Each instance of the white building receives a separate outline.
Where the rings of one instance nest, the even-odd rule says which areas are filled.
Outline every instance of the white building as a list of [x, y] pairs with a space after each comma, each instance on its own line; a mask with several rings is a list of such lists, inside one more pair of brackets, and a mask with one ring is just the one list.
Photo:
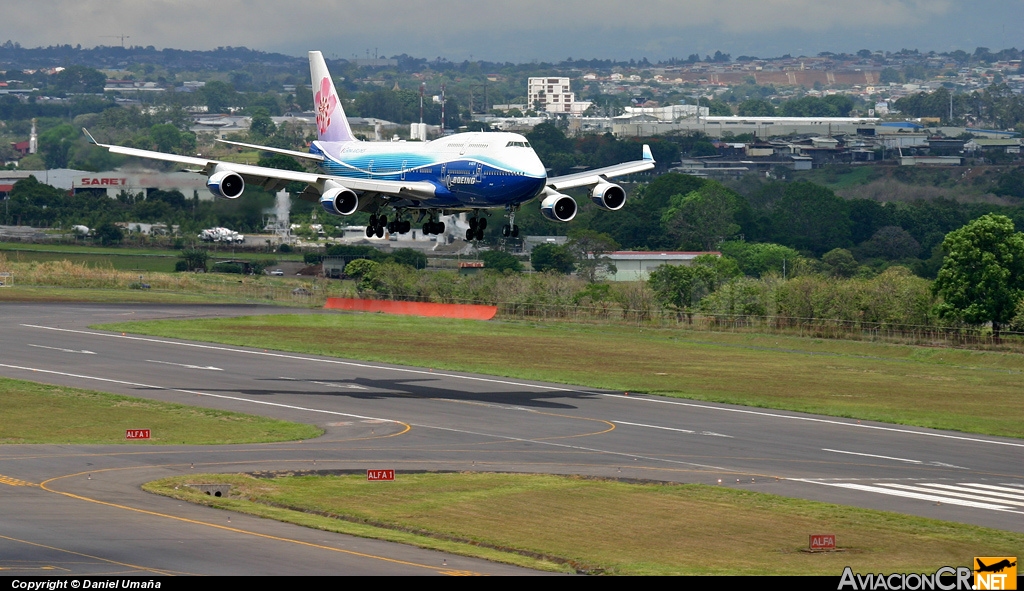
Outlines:
[[556, 113], [582, 114], [592, 103], [585, 101], [576, 102], [574, 94], [571, 90], [570, 79], [566, 77], [555, 78], [541, 77], [529, 77], [528, 82], [528, 107], [535, 110]]
[[651, 272], [663, 265], [692, 266], [693, 260], [702, 255], [722, 256], [720, 252], [651, 252], [629, 251], [609, 252], [603, 256], [615, 266], [615, 272], [611, 274], [604, 274], [604, 278], [613, 281], [644, 281], [648, 279]]

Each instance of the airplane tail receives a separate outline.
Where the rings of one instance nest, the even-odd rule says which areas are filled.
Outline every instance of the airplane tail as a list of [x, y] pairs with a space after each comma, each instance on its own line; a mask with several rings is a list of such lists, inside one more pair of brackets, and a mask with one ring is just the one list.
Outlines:
[[330, 142], [356, 141], [355, 140], [321, 51], [309, 51], [309, 58], [314, 107], [316, 114], [318, 137], [319, 141]]

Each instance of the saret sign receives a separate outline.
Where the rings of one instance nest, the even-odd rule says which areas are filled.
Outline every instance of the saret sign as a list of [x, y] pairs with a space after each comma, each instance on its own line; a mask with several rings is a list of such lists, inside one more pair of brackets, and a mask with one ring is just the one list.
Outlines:
[[126, 430], [126, 439], [130, 440], [139, 439], [150, 439], [151, 433], [149, 429], [137, 429], [133, 430]]
[[836, 550], [836, 538], [834, 534], [818, 534], [818, 535], [809, 535], [809, 549], [813, 551], [818, 550]]
[[94, 177], [93, 177], [83, 177], [79, 186], [127, 186], [128, 182], [127, 178]]
[[392, 469], [387, 469], [385, 470], [367, 470], [367, 481], [395, 481], [395, 471]]

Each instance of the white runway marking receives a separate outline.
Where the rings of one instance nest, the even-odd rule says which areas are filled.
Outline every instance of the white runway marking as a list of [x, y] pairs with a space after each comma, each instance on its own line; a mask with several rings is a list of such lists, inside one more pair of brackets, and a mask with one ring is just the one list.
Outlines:
[[[1016, 509], [1024, 504], [1020, 499], [1019, 494], [1007, 494], [998, 490], [990, 492], [979, 491], [977, 487], [984, 487], [989, 485], [974, 483], [963, 483], [956, 485], [938, 483], [916, 482], [912, 485], [887, 482], [877, 482], [873, 484], [863, 484], [851, 482], [830, 482], [812, 479], [789, 479], [794, 481], [900, 497], [927, 501], [938, 504], [954, 505], [980, 509], [998, 511], [1024, 515], [1024, 511]], [[997, 490], [1005, 487], [989, 487]]]
[[699, 432], [691, 430], [685, 429], [643, 424], [621, 421], [612, 421], [613, 423], [618, 424], [657, 429], [680, 432], [690, 434], [695, 434], [709, 436], [729, 438], [734, 438], [731, 436], [709, 431], [703, 431]]
[[240, 397], [208, 393], [190, 390], [163, 387], [159, 386], [78, 374], [4, 364], [0, 364], [0, 367], [4, 367], [19, 370], [58, 375], [96, 381], [161, 390], [236, 401], [316, 413], [335, 415], [363, 419], [378, 420], [376, 421], [402, 423], [399, 421], [339, 412], [250, 399]]
[[27, 344], [27, 346], [32, 347], [53, 350], [70, 353], [74, 353], [95, 355], [96, 353], [86, 350], [78, 350], [55, 347], [46, 346], [33, 344]]
[[146, 360], [147, 362], [160, 364], [177, 366], [190, 369], [207, 370], [220, 371], [224, 371], [220, 368], [209, 366], [200, 366], [170, 362], [154, 360]]
[[941, 462], [935, 461], [926, 462], [918, 460], [900, 458], [888, 456], [855, 452], [831, 449], [825, 448], [821, 451], [859, 456], [875, 458], [923, 465], [964, 470], [969, 470], [969, 468]]
[[621, 395], [489, 378], [444, 373], [427, 370], [393, 367], [332, 359], [321, 359], [298, 355], [265, 351], [254, 351], [214, 345], [171, 341], [153, 338], [52, 327], [28, 324], [19, 324], [24, 327], [102, 337], [115, 338], [244, 354], [340, 365], [472, 381], [533, 388], [551, 391], [584, 394], [634, 402], [673, 405], [722, 412], [739, 413], [778, 419], [809, 422], [853, 428], [874, 430], [976, 443], [1024, 448], [1024, 443], [1011, 442], [914, 430], [902, 428], [860, 424], [831, 419], [790, 415], [739, 408], [722, 407], [684, 401]]
[[367, 390], [368, 388], [354, 384], [342, 384], [295, 378], [279, 376], [279, 379], [290, 381], [306, 382], [325, 386], [338, 388], [362, 390]]
[[868, 457], [904, 462], [918, 464], [923, 464], [924, 462], [917, 460], [907, 459], [887, 456], [863, 453], [822, 448], [822, 451], [844, 454]]

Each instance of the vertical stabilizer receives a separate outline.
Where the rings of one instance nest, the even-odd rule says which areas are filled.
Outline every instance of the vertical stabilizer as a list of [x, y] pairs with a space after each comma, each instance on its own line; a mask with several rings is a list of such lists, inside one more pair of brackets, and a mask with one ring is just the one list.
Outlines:
[[309, 51], [309, 58], [311, 77], [311, 84], [318, 131], [318, 140], [326, 142], [355, 141], [354, 137], [321, 51]]

